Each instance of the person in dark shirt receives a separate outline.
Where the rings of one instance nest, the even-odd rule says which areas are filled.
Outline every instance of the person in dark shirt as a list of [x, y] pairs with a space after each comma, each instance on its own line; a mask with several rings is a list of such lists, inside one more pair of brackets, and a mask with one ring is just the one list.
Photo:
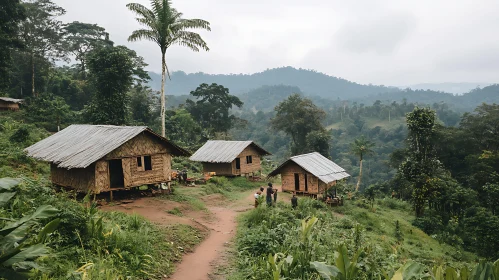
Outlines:
[[268, 206], [271, 206], [272, 204], [272, 196], [274, 192], [273, 188], [272, 187], [272, 183], [269, 182], [268, 185], [266, 193], [266, 201]]
[[275, 189], [273, 194], [274, 204], [276, 204], [277, 198], [277, 193], [278, 189]]
[[298, 203], [297, 200], [298, 200], [295, 194], [293, 194], [293, 197], [291, 199], [292, 207], [293, 209], [297, 207]]
[[187, 176], [188, 178], [187, 174], [188, 176], [187, 172], [188, 174], [187, 168], [185, 165], [184, 168], [182, 171], [182, 179], [185, 185], [186, 183], [187, 185]]

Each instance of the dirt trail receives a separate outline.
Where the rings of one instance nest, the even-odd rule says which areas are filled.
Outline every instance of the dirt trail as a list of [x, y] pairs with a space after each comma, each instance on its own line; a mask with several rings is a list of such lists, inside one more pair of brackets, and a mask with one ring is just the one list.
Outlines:
[[[176, 208], [184, 208], [183, 204], [171, 201], [160, 200], [149, 197], [145, 197], [130, 201], [126, 204], [116, 205], [107, 205], [102, 207], [103, 210], [112, 211], [120, 211], [130, 213], [136, 213], [141, 215], [153, 222], [161, 224], [176, 224], [174, 223], [187, 224], [196, 227], [202, 230], [208, 230], [209, 234], [207, 238], [195, 248], [193, 252], [183, 256], [182, 261], [176, 265], [175, 272], [167, 279], [178, 280], [193, 280], [224, 279], [219, 276], [213, 274], [218, 266], [225, 266], [229, 261], [226, 253], [236, 232], [237, 226], [236, 216], [241, 213], [253, 208], [254, 202], [254, 191], [248, 191], [247, 195], [243, 195], [239, 200], [230, 202], [221, 200], [217, 195], [209, 196], [202, 200], [207, 204], [208, 212], [192, 211], [185, 209], [183, 218], [168, 213], [168, 210]], [[278, 195], [278, 200], [289, 201], [289, 196], [280, 192]]]
[[186, 279], [193, 280], [202, 280], [209, 279], [209, 275], [212, 271], [214, 264], [226, 249], [226, 244], [231, 240], [235, 233], [237, 225], [235, 218], [238, 213], [233, 209], [218, 207], [208, 207], [209, 211], [217, 218], [217, 221], [205, 224], [211, 231], [209, 236], [201, 244], [197, 246], [193, 253], [191, 253], [183, 257], [181, 263], [176, 266], [175, 272], [169, 279], [182, 280]]

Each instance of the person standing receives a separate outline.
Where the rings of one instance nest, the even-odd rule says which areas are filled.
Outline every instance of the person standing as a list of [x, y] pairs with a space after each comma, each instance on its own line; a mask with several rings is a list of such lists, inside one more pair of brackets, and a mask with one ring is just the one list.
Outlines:
[[274, 203], [275, 204], [276, 204], [277, 198], [277, 193], [278, 189], [274, 189], [273, 197]]
[[186, 184], [187, 186], [187, 172], [188, 174], [187, 168], [185, 165], [184, 168], [182, 171], [182, 179], [185, 185]]
[[293, 193], [293, 197], [291, 199], [292, 208], [294, 209], [296, 208], [298, 204], [297, 200], [298, 200], [295, 193], [294, 195]]
[[255, 200], [254, 205], [255, 208], [257, 208], [259, 204], [258, 200], [262, 193], [263, 188], [260, 189], [262, 190], [258, 190], [254, 195]]
[[274, 192], [273, 188], [272, 187], [272, 183], [269, 182], [268, 185], [266, 193], [266, 201], [268, 206], [272, 206], [272, 196]]

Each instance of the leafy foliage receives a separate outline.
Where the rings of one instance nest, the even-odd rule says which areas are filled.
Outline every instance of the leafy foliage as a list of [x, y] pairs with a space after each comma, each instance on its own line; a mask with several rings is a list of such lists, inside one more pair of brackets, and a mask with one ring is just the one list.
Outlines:
[[202, 127], [211, 135], [215, 135], [217, 133], [226, 133], [230, 128], [234, 126], [236, 119], [234, 115], [230, 114], [229, 110], [234, 106], [241, 108], [243, 104], [238, 97], [229, 94], [229, 89], [221, 85], [213, 84], [201, 84], [190, 94], [197, 100], [195, 101], [188, 99], [186, 102], [186, 109], [198, 123]]
[[[283, 131], [289, 135], [292, 140], [291, 153], [294, 155], [300, 154], [308, 151], [313, 148], [319, 147], [321, 151], [328, 150], [330, 149], [328, 147], [324, 147], [327, 143], [328, 137], [321, 136], [326, 132], [322, 122], [326, 115], [324, 111], [316, 106], [310, 99], [304, 98], [297, 94], [294, 94], [283, 101], [275, 108], [276, 114], [274, 118], [272, 118], [270, 124], [276, 130]], [[320, 134], [314, 134], [310, 136], [307, 143], [307, 137], [311, 132], [322, 133]], [[308, 144], [314, 145], [314, 147], [308, 147]]]

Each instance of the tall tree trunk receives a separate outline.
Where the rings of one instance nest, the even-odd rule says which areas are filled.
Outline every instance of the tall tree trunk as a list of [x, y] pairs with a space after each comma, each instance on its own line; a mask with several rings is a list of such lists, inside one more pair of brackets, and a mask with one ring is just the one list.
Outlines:
[[164, 138], [166, 134], [165, 131], [165, 90], [166, 70], [166, 66], [165, 55], [166, 54], [162, 53], [162, 77], [161, 94], [160, 99], [161, 97], [161, 109], [160, 113], [161, 117], [162, 133], [162, 135]]
[[38, 96], [35, 93], [35, 68], [34, 53], [31, 54], [32, 74], [31, 80], [32, 84], [32, 96]]
[[357, 193], [360, 187], [362, 174], [363, 160], [362, 158], [360, 161], [360, 167], [358, 181], [356, 187], [356, 191]]

